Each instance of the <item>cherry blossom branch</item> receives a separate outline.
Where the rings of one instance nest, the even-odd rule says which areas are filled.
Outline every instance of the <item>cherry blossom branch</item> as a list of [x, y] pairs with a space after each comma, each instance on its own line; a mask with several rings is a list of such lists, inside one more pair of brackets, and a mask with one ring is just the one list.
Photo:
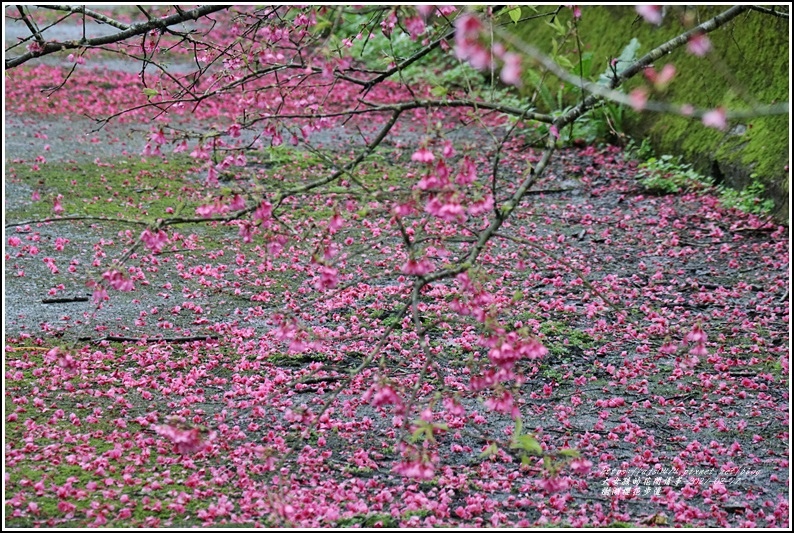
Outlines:
[[[692, 37], [714, 31], [742, 13], [750, 9], [750, 6], [735, 6], [730, 9], [672, 39], [649, 52], [612, 78], [608, 85], [590, 82], [571, 74], [535, 47], [500, 29], [496, 33], [503, 39], [536, 61], [558, 78], [590, 93], [588, 97], [582, 100], [578, 106], [571, 109], [568, 113], [576, 113], [578, 108], [591, 108], [601, 98], [633, 107], [635, 105], [630, 96], [614, 89], [618, 86], [673, 50], [687, 44]], [[642, 106], [643, 110], [670, 113], [691, 118], [704, 118], [712, 109], [696, 109], [688, 105], [678, 105], [652, 101], [647, 101]], [[739, 110], [726, 112], [726, 118], [740, 119], [768, 115], [789, 114], [788, 102], [762, 106], [754, 106], [752, 110]]]
[[549, 163], [552, 155], [555, 150], [555, 141], [551, 137], [540, 161], [535, 166], [530, 168], [515, 193], [505, 202], [501, 205], [487, 228], [479, 233], [477, 239], [467, 257], [456, 266], [434, 272], [421, 277], [423, 285], [451, 277], [468, 270], [472, 267], [492, 237], [514, 211], [527, 191], [534, 183]]
[[333, 182], [343, 175], [349, 173], [354, 169], [381, 144], [396, 123], [402, 112], [400, 109], [395, 109], [391, 117], [381, 129], [377, 136], [365, 147], [364, 151], [352, 161], [326, 178], [322, 178], [301, 186], [289, 189], [279, 196], [276, 206], [287, 197], [306, 192], [326, 184]]
[[130, 29], [130, 25], [125, 24], [103, 14], [87, 8], [83, 5], [53, 5], [46, 4], [42, 5], [38, 5], [35, 7], [59, 11], [69, 12], [71, 14], [82, 14], [101, 22], [125, 31]]
[[[316, 428], [322, 416], [330, 409], [334, 402], [338, 397], [359, 373], [370, 365], [381, 351], [394, 330], [396, 329], [396, 322], [387, 328], [369, 354], [362, 361], [357, 367], [348, 371], [341, 384], [334, 389], [326, 400], [321, 406], [317, 415], [306, 430], [310, 431]], [[278, 473], [286, 462], [295, 452], [302, 443], [298, 440], [281, 456], [279, 461], [272, 470]], [[411, 305], [411, 302], [407, 302], [402, 307], [397, 316], [398, 321], [404, 316]], [[293, 387], [301, 382], [300, 380], [294, 380], [288, 386]], [[278, 481], [281, 483], [281, 476]]]
[[39, 29], [37, 28], [35, 24], [25, 13], [24, 6], [20, 5], [16, 5], [17, 9], [19, 12], [21, 18], [30, 31], [32, 35], [36, 41], [43, 44], [44, 40]]
[[363, 81], [363, 85], [367, 91], [375, 85], [387, 79], [397, 72], [401, 72], [407, 67], [421, 59], [440, 46], [442, 42], [454, 36], [454, 31], [450, 31], [443, 36], [439, 38], [400, 63], [369, 80]]
[[788, 19], [790, 14], [786, 12], [777, 11], [773, 9], [757, 5], [750, 5], [749, 9], [756, 11], [776, 17]]
[[[614, 90], [618, 86], [667, 54], [689, 42], [691, 37], [713, 31], [750, 9], [750, 6], [734, 6], [722, 13], [655, 48], [613, 77], [606, 86], [585, 82], [579, 78], [571, 76], [549, 58], [542, 54], [534, 47], [522, 42], [503, 32], [501, 36], [540, 62], [557, 76], [592, 93], [580, 103], [558, 118], [555, 124], [558, 128], [581, 116], [583, 110], [589, 109], [600, 99], [604, 98], [631, 105], [627, 96]], [[644, 108], [655, 111], [668, 111], [689, 116], [702, 117], [706, 112], [694, 110], [690, 113], [684, 113], [687, 109], [682, 106], [667, 106], [648, 102]], [[788, 112], [788, 104], [779, 104], [760, 111], [766, 114], [775, 114]], [[760, 112], [754, 111], [752, 116], [757, 116]], [[741, 116], [740, 112], [730, 116]]]
[[40, 50], [30, 52], [5, 60], [5, 70], [14, 68], [23, 64], [34, 58], [51, 54], [63, 50], [70, 49], [96, 47], [126, 40], [136, 36], [145, 34], [152, 30], [157, 29], [163, 30], [170, 26], [192, 20], [196, 20], [216, 12], [230, 9], [231, 5], [206, 5], [187, 11], [179, 12], [175, 14], [141, 23], [126, 26], [100, 14], [89, 10], [87, 14], [85, 8], [78, 6], [39, 6], [62, 11], [68, 11], [74, 13], [84, 13], [122, 30], [115, 34], [88, 39], [65, 41], [50, 41], [43, 43]]

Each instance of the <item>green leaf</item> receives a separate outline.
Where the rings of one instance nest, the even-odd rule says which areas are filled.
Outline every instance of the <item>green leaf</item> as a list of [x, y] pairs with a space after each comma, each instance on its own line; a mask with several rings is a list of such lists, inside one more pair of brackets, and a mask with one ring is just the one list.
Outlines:
[[559, 455], [563, 456], [564, 457], [570, 457], [575, 458], [580, 456], [580, 454], [578, 450], [567, 448], [563, 448], [558, 451]]
[[159, 94], [159, 92], [155, 89], [148, 88], [144, 88], [143, 90], [143, 94], [148, 98], [150, 98]]
[[[614, 69], [619, 72], [626, 68], [627, 66], [637, 58], [637, 53], [640, 47], [640, 43], [636, 38], [632, 38], [630, 42], [626, 45], [618, 58]], [[612, 65], [608, 65], [605, 71], [599, 78], [598, 83], [602, 85], [608, 85], [613, 77]]]
[[567, 58], [563, 56], [557, 56], [555, 59], [559, 65], [569, 70], [573, 70], [573, 65], [571, 61]]
[[529, 435], [522, 435], [514, 438], [510, 445], [511, 449], [521, 449], [529, 453], [536, 455], [542, 455], [543, 451], [541, 446], [535, 438]]
[[421, 440], [425, 436], [427, 432], [427, 428], [425, 427], [421, 427], [422, 426], [419, 427], [413, 431], [411, 438], [412, 442], [417, 442]]
[[547, 455], [543, 457], [544, 467], [544, 469], [550, 472], [553, 470], [551, 461], [550, 457]]
[[494, 443], [491, 444], [491, 445], [487, 447], [484, 451], [480, 453], [479, 457], [484, 458], [492, 456], [498, 453], [498, 446]]
[[436, 86], [431, 89], [431, 94], [436, 97], [443, 97], [447, 95], [448, 94], [448, 90], [444, 87], [440, 86]]
[[584, 52], [581, 57], [581, 63], [577, 70], [581, 69], [581, 74], [583, 78], [588, 79], [590, 78], [593, 59], [593, 52]]
[[508, 14], [513, 22], [516, 23], [520, 20], [521, 14], [521, 8], [520, 6], [516, 6], [509, 11]]
[[546, 24], [555, 30], [556, 33], [561, 36], [566, 33], [566, 29], [562, 25], [558, 18], [554, 17], [553, 21], [546, 21]]

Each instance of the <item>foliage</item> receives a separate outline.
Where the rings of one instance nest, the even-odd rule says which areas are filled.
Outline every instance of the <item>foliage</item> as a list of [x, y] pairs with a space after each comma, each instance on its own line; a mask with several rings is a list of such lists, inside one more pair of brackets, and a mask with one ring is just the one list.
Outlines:
[[[635, 156], [639, 158], [645, 155], [645, 160], [639, 164], [638, 178], [640, 183], [648, 193], [662, 195], [696, 191], [704, 192], [712, 188], [713, 180], [695, 171], [690, 164], [683, 163], [680, 156], [676, 157], [665, 155], [659, 157], [649, 156], [649, 146], [645, 144], [634, 150]], [[715, 188], [721, 203], [725, 208], [733, 208], [749, 214], [769, 215], [774, 207], [774, 201], [768, 198], [764, 200], [765, 187], [754, 173], [751, 177], [751, 183], [740, 191], [721, 184]]]
[[771, 213], [774, 207], [774, 201], [768, 198], [764, 200], [765, 194], [765, 186], [754, 173], [751, 177], [751, 183], [741, 190], [738, 190], [722, 185], [718, 187], [721, 203], [727, 208], [734, 208], [746, 213], [762, 215], [767, 215]]
[[701, 191], [710, 186], [711, 182], [709, 178], [705, 177], [693, 170], [691, 165], [683, 163], [680, 158], [666, 155], [657, 158], [651, 157], [639, 165], [639, 181], [646, 191], [652, 194], [675, 194], [683, 192]]

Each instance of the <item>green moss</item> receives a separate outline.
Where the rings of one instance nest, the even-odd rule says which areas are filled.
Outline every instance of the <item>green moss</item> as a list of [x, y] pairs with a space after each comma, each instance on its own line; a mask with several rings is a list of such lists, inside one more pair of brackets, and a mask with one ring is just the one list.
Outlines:
[[300, 354], [275, 354], [268, 357], [267, 361], [277, 366], [284, 367], [301, 367], [313, 362], [318, 362], [327, 361], [327, 356], [319, 353], [304, 353]]
[[41, 201], [33, 202], [12, 212], [9, 223], [19, 219], [46, 217], [53, 215], [53, 201], [58, 195], [62, 195], [61, 204], [64, 210], [63, 215], [81, 215], [125, 218], [153, 222], [158, 218], [166, 216], [166, 208], [178, 209], [183, 203], [188, 203], [194, 208], [201, 203], [201, 195], [197, 192], [200, 187], [198, 180], [191, 181], [188, 177], [196, 161], [186, 156], [180, 156], [156, 161], [138, 158], [120, 159], [110, 164], [80, 163], [42, 164], [37, 171], [26, 166], [12, 167], [9, 173], [24, 184], [41, 194]]
[[597, 343], [591, 336], [571, 326], [559, 321], [553, 321], [549, 320], [541, 323], [538, 331], [541, 335], [541, 341], [553, 356], [562, 356], [569, 355], [572, 350], [578, 351], [582, 351], [594, 348]]
[[[709, 35], [713, 49], [705, 58], [692, 55], [682, 46], [654, 66], [658, 70], [668, 62], [676, 66], [676, 75], [664, 94], [653, 94], [653, 99], [680, 104], [688, 103], [702, 109], [722, 107], [732, 110], [751, 110], [758, 104], [771, 104], [788, 101], [789, 87], [788, 62], [789, 45], [787, 21], [750, 10]], [[743, 188], [751, 182], [750, 175], [754, 172], [775, 201], [779, 217], [786, 220], [788, 208], [788, 145], [789, 115], [780, 115], [730, 121], [729, 131], [723, 132], [704, 126], [699, 120], [670, 114], [646, 113], [638, 114], [626, 108], [623, 122], [627, 134], [638, 139], [650, 138], [656, 153], [683, 155], [700, 173], [709, 174], [735, 188]], [[606, 69], [608, 62], [619, 55], [632, 36], [640, 41], [639, 56], [686, 30], [682, 20], [688, 16], [701, 23], [726, 9], [720, 6], [700, 6], [686, 10], [670, 7], [660, 28], [640, 21], [631, 6], [616, 7], [592, 6], [582, 8], [582, 18], [575, 24], [583, 47], [581, 52], [593, 54], [589, 70], [593, 79]], [[559, 54], [572, 62], [575, 72], [578, 65], [578, 49], [572, 33], [560, 37], [541, 18], [514, 26], [509, 23], [505, 28], [550, 54], [553, 40], [559, 41]], [[645, 83], [644, 78], [637, 76], [627, 82], [623, 89], [627, 91]], [[571, 22], [570, 10], [562, 10], [560, 19], [564, 26]], [[574, 103], [579, 91], [569, 90], [565, 93], [568, 103]], [[527, 82], [527, 94], [531, 94], [536, 88]], [[556, 78], [549, 86], [560, 87]]]
[[356, 526], [365, 527], [376, 527], [377, 524], [381, 527], [392, 528], [396, 528], [399, 524], [394, 518], [387, 514], [360, 514], [347, 518], [340, 519], [336, 523], [336, 527], [352, 527]]

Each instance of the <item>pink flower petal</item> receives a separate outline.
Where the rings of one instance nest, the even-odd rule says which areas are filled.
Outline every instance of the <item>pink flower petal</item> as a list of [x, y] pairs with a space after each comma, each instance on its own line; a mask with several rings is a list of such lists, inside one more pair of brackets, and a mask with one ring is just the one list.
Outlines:
[[702, 118], [703, 124], [708, 127], [712, 127], [721, 130], [727, 129], [727, 120], [725, 108], [718, 108], [704, 114]]
[[663, 18], [661, 6], [657, 5], [638, 5], [634, 7], [636, 11], [646, 22], [659, 26], [661, 23]]

